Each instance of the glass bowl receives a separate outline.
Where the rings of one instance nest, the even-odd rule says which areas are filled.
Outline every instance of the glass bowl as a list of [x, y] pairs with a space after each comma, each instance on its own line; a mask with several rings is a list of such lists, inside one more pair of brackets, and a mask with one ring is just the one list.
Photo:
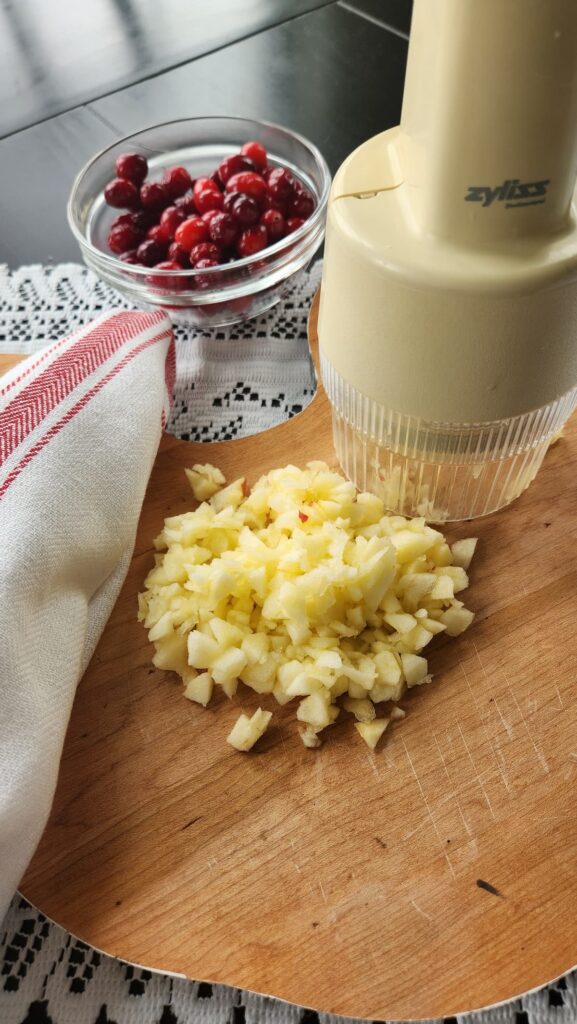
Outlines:
[[[316, 147], [301, 136], [285, 128], [265, 122], [227, 116], [183, 119], [155, 126], [127, 137], [97, 154], [76, 177], [68, 202], [68, 220], [87, 266], [136, 306], [148, 309], [163, 309], [174, 320], [204, 327], [228, 325], [257, 316], [270, 308], [287, 292], [297, 276], [309, 263], [323, 241], [327, 200], [331, 181], [326, 162]], [[148, 180], [158, 180], [166, 168], [173, 165], [185, 165], [193, 178], [212, 173], [223, 159], [238, 151], [243, 144], [252, 139], [262, 142], [268, 153], [270, 166], [287, 166], [315, 196], [317, 205], [310, 217], [294, 232], [255, 255], [207, 269], [190, 269], [163, 271], [126, 263], [107, 251], [106, 240], [112, 221], [121, 211], [108, 207], [103, 196], [104, 187], [115, 176], [114, 163], [120, 153], [135, 152], [145, 156], [149, 166]]]

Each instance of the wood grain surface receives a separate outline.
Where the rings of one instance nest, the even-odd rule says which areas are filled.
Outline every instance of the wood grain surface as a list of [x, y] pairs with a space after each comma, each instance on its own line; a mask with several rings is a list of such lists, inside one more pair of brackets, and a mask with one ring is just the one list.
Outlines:
[[240, 756], [224, 740], [241, 707], [249, 710], [264, 700], [246, 690], [205, 710], [183, 699], [174, 676], [151, 668], [152, 649], [136, 619], [136, 596], [152, 563], [151, 543], [166, 517], [192, 506], [183, 468], [196, 461], [213, 461], [230, 477], [247, 474], [250, 481], [274, 466], [321, 457], [334, 464], [328, 403], [320, 390], [309, 408], [288, 423], [253, 438], [202, 446], [164, 437], [146, 497], [130, 572], [105, 632], [79, 689], [68, 732], [55, 804], [44, 838], [22, 885], [23, 894], [61, 925], [99, 948], [139, 964], [266, 993], [318, 1009], [373, 1019], [443, 1017], [509, 998], [555, 978], [577, 962], [577, 819], [573, 803], [577, 777], [576, 590], [577, 424], [552, 448], [533, 487], [509, 509], [472, 525], [449, 528], [449, 539], [476, 533], [480, 539], [466, 602], [478, 613], [472, 628], [459, 639], [431, 644], [432, 685], [415, 690], [404, 702], [408, 717], [389, 731], [382, 748], [371, 754], [348, 722], [338, 722], [323, 749], [306, 751], [298, 737], [292, 709], [269, 702], [276, 722], [256, 753]]

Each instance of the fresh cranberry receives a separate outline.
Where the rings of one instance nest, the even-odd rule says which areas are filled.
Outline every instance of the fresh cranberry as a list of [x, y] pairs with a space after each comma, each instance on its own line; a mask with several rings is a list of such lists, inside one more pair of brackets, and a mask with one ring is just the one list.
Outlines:
[[261, 222], [265, 227], [267, 231], [268, 237], [271, 243], [275, 242], [283, 238], [286, 233], [286, 224], [285, 219], [279, 211], [274, 209], [268, 209], [263, 214], [261, 218]]
[[139, 210], [129, 215], [132, 217], [132, 221], [134, 225], [140, 232], [144, 233], [157, 222], [157, 216], [153, 211], [147, 210]]
[[129, 223], [125, 223], [112, 228], [108, 234], [107, 243], [110, 251], [118, 255], [137, 247], [142, 238], [141, 233], [136, 230], [133, 225]]
[[[207, 290], [215, 286], [216, 283], [213, 275], [207, 274], [196, 274], [194, 280], [195, 287], [200, 290]], [[218, 260], [208, 258], [204, 258], [197, 261], [195, 265], [195, 270], [206, 270], [219, 266]]]
[[122, 154], [117, 159], [115, 163], [115, 169], [118, 178], [127, 180], [131, 182], [136, 186], [140, 186], [147, 176], [148, 170], [147, 160], [141, 154]]
[[255, 141], [249, 141], [241, 147], [241, 154], [249, 158], [254, 165], [257, 171], [261, 172], [265, 170], [267, 166], [267, 153], [265, 148], [259, 143]]
[[315, 207], [315, 201], [313, 195], [306, 189], [302, 188], [295, 192], [288, 205], [288, 213], [289, 217], [299, 217], [305, 219], [311, 215]]
[[286, 219], [288, 208], [288, 201], [282, 201], [275, 199], [269, 194], [264, 205], [264, 210], [275, 210], [281, 213]]
[[226, 158], [221, 162], [216, 172], [224, 186], [232, 176], [242, 171], [254, 170], [256, 165], [246, 156], [239, 153]]
[[263, 205], [268, 194], [268, 186], [263, 177], [255, 172], [249, 171], [245, 171], [234, 175], [227, 180], [226, 189], [229, 192], [242, 192], [248, 195], [256, 201], [259, 205]]
[[191, 216], [198, 213], [193, 195], [189, 194], [175, 200], [174, 205], [185, 213], [186, 216]]
[[272, 200], [283, 202], [291, 198], [293, 194], [295, 186], [295, 181], [294, 177], [288, 169], [284, 168], [276, 167], [269, 172], [267, 179], [268, 186]]
[[161, 183], [153, 182], [142, 184], [140, 191], [140, 199], [144, 208], [147, 210], [159, 211], [168, 205], [170, 198], [164, 186]]
[[250, 226], [258, 221], [260, 214], [259, 205], [256, 200], [245, 194], [240, 192], [232, 192], [225, 195], [224, 206], [226, 212], [230, 213], [243, 228]]
[[117, 227], [128, 224], [132, 226], [135, 225], [134, 217], [135, 215], [131, 213], [126, 213], [118, 216], [114, 219], [111, 225], [111, 230], [113, 230]]
[[238, 225], [232, 216], [228, 213], [222, 212], [213, 218], [209, 226], [209, 231], [212, 241], [220, 245], [225, 248], [232, 246], [236, 239], [238, 234]]
[[124, 262], [130, 264], [137, 265], [139, 262], [136, 250], [132, 249], [119, 255], [119, 259]]
[[[193, 194], [197, 209], [201, 214], [210, 210], [215, 209], [221, 210], [223, 206], [223, 195], [216, 185], [209, 179], [200, 179], [196, 182]], [[198, 188], [199, 182], [205, 182], [208, 180], [210, 185]]]
[[115, 208], [128, 209], [133, 209], [139, 205], [139, 195], [138, 190], [134, 184], [127, 180], [119, 178], [115, 178], [105, 187], [104, 194], [105, 200], [108, 205]]
[[268, 236], [266, 228], [263, 224], [258, 224], [244, 230], [238, 239], [236, 247], [238, 255], [242, 258], [254, 255], [266, 247], [268, 243]]
[[174, 206], [169, 206], [163, 211], [160, 218], [159, 225], [160, 232], [167, 243], [174, 239], [177, 227], [184, 221], [185, 215], [183, 211]]
[[207, 269], [219, 266], [219, 262], [215, 259], [205, 258], [198, 260], [195, 266], [198, 269]]
[[171, 199], [175, 199], [181, 197], [191, 189], [192, 185], [192, 180], [188, 171], [183, 166], [175, 166], [166, 170], [163, 176], [162, 183]]
[[178, 242], [172, 242], [168, 250], [168, 256], [169, 260], [179, 264], [182, 267], [187, 267], [189, 264], [189, 254]]
[[289, 217], [286, 221], [286, 233], [288, 234], [294, 232], [304, 224], [304, 219], [297, 217]]
[[175, 231], [175, 241], [178, 243], [188, 252], [198, 243], [204, 242], [209, 239], [209, 228], [205, 221], [199, 216], [193, 216], [180, 224]]
[[207, 188], [215, 190], [217, 189], [217, 187], [212, 179], [208, 176], [201, 176], [195, 180], [193, 188], [193, 194], [195, 198], [202, 191]]
[[168, 242], [159, 224], [155, 224], [146, 231], [146, 239], [155, 241], [166, 250]]
[[210, 179], [217, 187], [221, 193], [224, 189], [224, 185], [221, 180], [218, 173], [218, 168], [210, 177]]
[[201, 215], [206, 224], [210, 226], [211, 223], [214, 218], [220, 215], [221, 211], [217, 209], [213, 209], [207, 211]]
[[165, 253], [165, 247], [161, 244], [153, 239], [147, 239], [138, 246], [137, 255], [139, 262], [146, 266], [153, 266], [163, 260]]
[[[179, 291], [187, 288], [187, 278], [183, 277], [171, 278], [166, 273], [147, 275], [146, 279], [149, 284], [160, 289], [174, 291]], [[179, 271], [183, 269], [177, 262], [169, 260], [157, 263], [154, 267], [155, 271], [161, 271], [168, 272]]]
[[195, 266], [199, 260], [209, 259], [220, 263], [220, 249], [216, 244], [209, 242], [201, 242], [194, 246], [193, 247], [190, 252], [190, 262], [192, 266]]

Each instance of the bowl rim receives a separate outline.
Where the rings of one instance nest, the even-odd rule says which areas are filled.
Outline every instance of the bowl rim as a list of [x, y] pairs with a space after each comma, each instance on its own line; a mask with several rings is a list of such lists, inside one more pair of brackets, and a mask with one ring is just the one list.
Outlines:
[[[81, 249], [85, 249], [94, 255], [96, 260], [112, 270], [130, 273], [131, 277], [141, 277], [145, 279], [156, 271], [167, 279], [194, 278], [197, 274], [217, 280], [220, 274], [234, 270], [248, 268], [269, 257], [282, 252], [289, 238], [291, 243], [304, 239], [324, 215], [332, 182], [331, 174], [327, 162], [317, 146], [301, 134], [275, 122], [232, 115], [203, 115], [189, 118], [179, 118], [151, 125], [118, 139], [92, 156], [75, 176], [68, 198], [66, 208], [68, 224]], [[201, 121], [231, 121], [261, 126], [285, 133], [295, 139], [310, 151], [322, 174], [323, 180], [323, 191], [311, 216], [295, 231], [255, 254], [212, 268], [184, 268], [177, 270], [166, 270], [127, 263], [97, 247], [85, 237], [76, 222], [75, 205], [76, 195], [82, 181], [93, 165], [113, 149], [136, 138], [144, 133], [178, 124], [195, 123]]]

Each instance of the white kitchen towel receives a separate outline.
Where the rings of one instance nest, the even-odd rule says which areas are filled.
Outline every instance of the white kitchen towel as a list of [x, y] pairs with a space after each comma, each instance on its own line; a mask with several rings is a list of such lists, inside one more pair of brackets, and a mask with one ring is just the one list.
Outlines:
[[0, 379], [0, 921], [43, 831], [53, 797], [64, 736], [76, 688], [114, 604], [130, 562], [140, 509], [164, 424], [169, 412], [175, 373], [174, 344], [170, 322], [164, 314], [115, 311], [26, 360]]

